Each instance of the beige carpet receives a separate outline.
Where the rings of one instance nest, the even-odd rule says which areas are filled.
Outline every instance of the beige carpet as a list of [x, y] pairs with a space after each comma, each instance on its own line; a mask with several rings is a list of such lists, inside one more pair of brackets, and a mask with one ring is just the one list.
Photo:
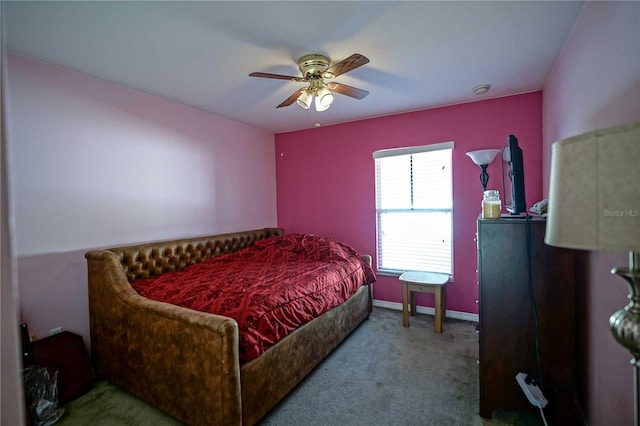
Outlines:
[[[478, 373], [477, 358], [478, 346], [474, 323], [449, 319], [443, 325], [443, 334], [433, 333], [433, 317], [428, 315], [412, 316], [410, 328], [402, 327], [402, 312], [375, 307], [373, 314], [287, 397], [262, 420], [261, 425], [410, 425], [539, 425], [543, 423], [537, 416], [507, 412], [495, 412], [492, 420], [481, 419], [478, 414]], [[176, 420], [148, 405], [108, 382], [101, 381], [87, 394], [65, 405], [65, 413], [58, 424], [63, 426], [91, 424], [101, 426], [129, 425], [134, 426], [159, 426], [179, 424]]]

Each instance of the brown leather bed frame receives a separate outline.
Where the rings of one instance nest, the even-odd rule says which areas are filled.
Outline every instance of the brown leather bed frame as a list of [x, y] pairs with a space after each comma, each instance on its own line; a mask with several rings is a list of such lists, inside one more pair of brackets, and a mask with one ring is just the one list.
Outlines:
[[92, 358], [97, 375], [107, 379], [189, 425], [252, 425], [264, 416], [372, 312], [371, 286], [364, 286], [346, 302], [299, 328], [256, 359], [244, 364], [239, 362], [238, 329], [235, 320], [223, 316], [200, 312], [144, 298], [129, 285], [130, 281], [184, 268], [191, 264], [252, 245], [255, 241], [284, 233], [281, 228], [266, 228], [255, 230], [97, 250], [87, 251], [91, 345]]

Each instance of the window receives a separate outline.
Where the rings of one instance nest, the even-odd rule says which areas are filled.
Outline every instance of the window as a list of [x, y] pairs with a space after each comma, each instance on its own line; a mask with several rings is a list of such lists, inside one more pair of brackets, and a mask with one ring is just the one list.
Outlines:
[[384, 274], [399, 274], [408, 270], [417, 270], [452, 274], [452, 158], [453, 142], [432, 145], [377, 151], [373, 153], [376, 171], [377, 259], [378, 271]]

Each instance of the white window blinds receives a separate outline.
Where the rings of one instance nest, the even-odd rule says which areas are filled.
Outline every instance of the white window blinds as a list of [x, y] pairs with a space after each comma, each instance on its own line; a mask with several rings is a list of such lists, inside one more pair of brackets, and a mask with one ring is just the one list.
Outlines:
[[452, 173], [451, 162], [453, 142], [416, 147], [377, 151], [373, 154], [376, 166], [376, 196], [378, 271], [395, 274], [410, 270], [437, 272], [452, 274]]

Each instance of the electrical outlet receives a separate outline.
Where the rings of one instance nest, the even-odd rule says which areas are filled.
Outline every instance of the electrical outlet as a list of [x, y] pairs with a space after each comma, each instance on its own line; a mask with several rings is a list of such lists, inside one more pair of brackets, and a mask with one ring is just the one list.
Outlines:
[[516, 380], [522, 389], [530, 403], [534, 406], [544, 408], [548, 403], [542, 392], [538, 386], [532, 383], [527, 383], [526, 374], [524, 373], [518, 373], [516, 376]]
[[63, 329], [61, 326], [59, 327], [58, 327], [50, 329], [49, 334], [51, 336], [57, 334], [62, 333]]

